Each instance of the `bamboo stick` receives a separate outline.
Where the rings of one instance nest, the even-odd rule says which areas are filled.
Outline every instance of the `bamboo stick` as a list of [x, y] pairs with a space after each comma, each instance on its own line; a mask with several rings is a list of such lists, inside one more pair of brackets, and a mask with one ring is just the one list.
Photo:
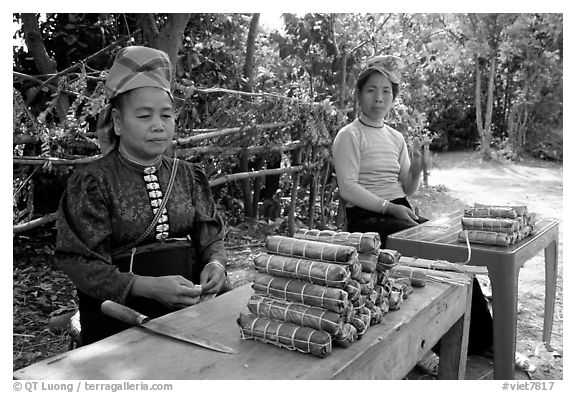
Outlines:
[[[44, 165], [45, 162], [49, 162], [53, 165], [83, 165], [94, 161], [102, 157], [101, 155], [76, 159], [67, 159], [52, 157], [31, 157], [13, 156], [13, 165]], [[173, 145], [178, 145], [230, 134], [245, 130], [245, 128], [238, 127], [236, 128], [222, 129], [215, 132], [209, 132], [199, 135], [179, 139], [173, 142]], [[288, 145], [271, 148], [264, 146], [255, 147], [247, 149], [250, 153], [254, 153], [276, 148], [282, 151], [289, 151], [304, 146], [304, 143], [295, 141]], [[254, 126], [258, 129], [267, 129], [280, 127], [289, 125], [292, 123], [268, 123]], [[197, 149], [200, 151], [204, 149], [209, 152], [209, 148], [198, 147], [184, 150], [189, 153], [188, 150]], [[215, 153], [218, 152], [218, 148], [211, 147]], [[191, 155], [184, 158], [188, 159], [191, 158]], [[182, 153], [183, 156], [188, 153]]]
[[457, 272], [470, 274], [487, 275], [487, 269], [483, 266], [476, 266], [453, 263], [446, 261], [422, 259], [406, 257], [401, 257], [398, 264], [414, 267], [438, 271], [444, 271]]
[[267, 123], [256, 125], [219, 129], [215, 131], [202, 132], [202, 134], [194, 135], [189, 137], [181, 138], [173, 142], [174, 145], [180, 145], [199, 141], [216, 137], [224, 136], [235, 133], [261, 129], [267, 129], [283, 127], [287, 127], [295, 123], [293, 122], [286, 122], [284, 123]]
[[[220, 178], [209, 181], [209, 185], [212, 187], [223, 184], [230, 181], [238, 180], [243, 178], [247, 178], [271, 175], [287, 173], [295, 173], [303, 170], [308, 166], [302, 165], [299, 166], [282, 168], [268, 169], [255, 172], [248, 172], [226, 175]], [[20, 224], [13, 226], [13, 234], [15, 234], [23, 232], [56, 220], [57, 212], [55, 212], [47, 215], [24, 224]]]
[[42, 217], [28, 222], [23, 224], [18, 224], [13, 227], [13, 234], [17, 234], [40, 226], [57, 220], [58, 214], [59, 213], [55, 212]]
[[[216, 146], [199, 146], [201, 147], [196, 147], [184, 149], [178, 149], [177, 152], [178, 156], [184, 159], [190, 159], [198, 155], [208, 154], [229, 155], [237, 154], [245, 148], [240, 147], [232, 147], [226, 146], [222, 147]], [[286, 152], [305, 146], [304, 142], [296, 141], [285, 145], [267, 146], [258, 146], [246, 148], [246, 151], [250, 154], [259, 154], [274, 151]]]
[[211, 187], [226, 183], [230, 181], [245, 179], [255, 177], [288, 173], [293, 173], [302, 171], [307, 167], [303, 165], [281, 168], [268, 169], [252, 172], [245, 172], [225, 175], [219, 178], [213, 180], [209, 180], [209, 184]]

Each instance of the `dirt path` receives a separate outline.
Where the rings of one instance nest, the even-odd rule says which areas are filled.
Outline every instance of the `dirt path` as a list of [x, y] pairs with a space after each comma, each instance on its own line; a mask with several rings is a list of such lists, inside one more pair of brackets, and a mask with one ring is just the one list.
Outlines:
[[445, 186], [450, 196], [470, 206], [476, 202], [488, 204], [514, 204], [527, 205], [529, 212], [560, 220], [559, 261], [555, 313], [551, 345], [556, 351], [546, 351], [541, 341], [544, 307], [544, 252], [529, 261], [520, 271], [517, 339], [517, 350], [529, 356], [538, 369], [533, 378], [538, 379], [562, 379], [563, 328], [563, 168], [561, 164], [530, 160], [519, 163], [482, 162], [473, 152], [452, 152], [435, 155], [433, 167], [429, 181], [430, 186]]

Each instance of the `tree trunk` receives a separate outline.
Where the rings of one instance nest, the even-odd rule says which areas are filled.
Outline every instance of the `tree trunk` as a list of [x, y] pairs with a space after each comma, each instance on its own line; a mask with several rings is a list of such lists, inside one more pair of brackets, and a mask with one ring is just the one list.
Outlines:
[[488, 83], [488, 87], [486, 105], [486, 109], [484, 129], [484, 136], [483, 145], [486, 151], [489, 149], [491, 141], [492, 132], [491, 127], [492, 115], [493, 111], [494, 91], [495, 80], [496, 64], [496, 58], [497, 54], [493, 53], [490, 60], [490, 67]]
[[34, 63], [41, 74], [51, 74], [57, 72], [56, 62], [48, 54], [45, 48], [42, 36], [38, 24], [38, 19], [36, 14], [24, 13], [22, 15], [22, 28], [24, 35], [26, 45], [31, 56], [33, 57]]
[[191, 14], [189, 13], [176, 13], [174, 14], [169, 14], [168, 19], [165, 25], [159, 33], [158, 40], [158, 48], [166, 52], [171, 60], [174, 70], [177, 63], [178, 55], [183, 35]]
[[252, 17], [246, 45], [246, 57], [243, 71], [247, 82], [245, 87], [246, 91], [252, 92], [254, 84], [254, 76], [255, 60], [254, 56], [255, 50], [255, 43], [258, 32], [259, 19], [260, 15], [259, 13], [254, 13]]
[[[260, 13], [255, 13], [252, 17], [246, 45], [246, 57], [243, 71], [246, 82], [244, 90], [248, 92], [252, 92], [254, 80], [254, 64], [255, 42], [258, 30], [259, 19]], [[252, 188], [248, 179], [241, 180], [243, 196], [245, 206], [245, 215], [248, 217], [257, 217], [257, 210], [262, 179], [257, 178]], [[256, 170], [261, 170], [263, 163], [263, 158], [261, 155], [256, 158]], [[245, 149], [242, 156], [242, 165], [248, 166], [248, 154]]]
[[476, 122], [478, 134], [480, 139], [481, 145], [480, 151], [483, 153], [485, 148], [484, 141], [485, 140], [484, 135], [483, 123], [482, 114], [482, 85], [480, 65], [480, 59], [478, 55], [475, 55], [475, 68], [476, 78], [475, 101], [475, 106]]
[[491, 124], [493, 108], [494, 92], [494, 84], [496, 65], [496, 55], [494, 52], [490, 59], [490, 67], [488, 79], [488, 86], [484, 119], [482, 119], [481, 72], [479, 63], [480, 59], [478, 55], [475, 55], [476, 61], [475, 67], [476, 71], [476, 122], [481, 144], [480, 152], [483, 157], [489, 157], [489, 150], [491, 142]]
[[423, 150], [421, 158], [422, 162], [423, 174], [423, 186], [428, 188], [429, 182], [430, 169], [429, 164], [430, 160], [429, 143], [427, 143], [423, 146]]
[[[46, 51], [42, 35], [39, 27], [37, 14], [33, 13], [22, 13], [22, 28], [26, 45], [29, 53], [32, 57], [37, 68], [40, 74], [57, 74], [57, 65], [54, 59], [52, 59]], [[56, 108], [59, 120], [64, 122], [70, 104], [67, 96], [63, 94], [59, 94], [57, 101]], [[38, 93], [39, 89], [36, 89], [27, 97], [26, 104], [30, 105]], [[53, 84], [56, 88], [59, 85], [56, 79]]]
[[159, 48], [158, 40], [160, 33], [156, 24], [155, 18], [153, 13], [147, 13], [143, 14], [137, 14], [138, 19], [142, 30], [143, 40], [143, 45], [145, 45], [154, 48]]

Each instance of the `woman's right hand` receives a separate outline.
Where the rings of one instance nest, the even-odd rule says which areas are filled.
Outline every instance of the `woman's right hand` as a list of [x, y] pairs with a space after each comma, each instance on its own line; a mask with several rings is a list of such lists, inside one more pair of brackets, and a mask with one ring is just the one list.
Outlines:
[[200, 301], [200, 296], [202, 292], [202, 287], [193, 283], [180, 275], [173, 276], [152, 277], [146, 276], [136, 276], [136, 279], [131, 289], [132, 296], [140, 296], [156, 300], [161, 303], [170, 308], [178, 309], [196, 304]]
[[414, 226], [419, 224], [415, 221], [418, 217], [415, 212], [406, 206], [393, 203], [387, 203], [385, 213], [395, 217], [401, 220], [406, 221]]

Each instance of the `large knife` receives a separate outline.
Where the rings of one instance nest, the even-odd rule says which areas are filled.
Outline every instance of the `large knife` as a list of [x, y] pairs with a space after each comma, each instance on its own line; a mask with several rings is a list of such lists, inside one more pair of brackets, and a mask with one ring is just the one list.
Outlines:
[[182, 333], [173, 327], [148, 317], [130, 308], [107, 299], [101, 304], [101, 309], [104, 314], [122, 321], [131, 325], [138, 326], [145, 328], [156, 333], [184, 341], [217, 351], [232, 354], [237, 353], [236, 351], [224, 345], [199, 337], [186, 333]]

